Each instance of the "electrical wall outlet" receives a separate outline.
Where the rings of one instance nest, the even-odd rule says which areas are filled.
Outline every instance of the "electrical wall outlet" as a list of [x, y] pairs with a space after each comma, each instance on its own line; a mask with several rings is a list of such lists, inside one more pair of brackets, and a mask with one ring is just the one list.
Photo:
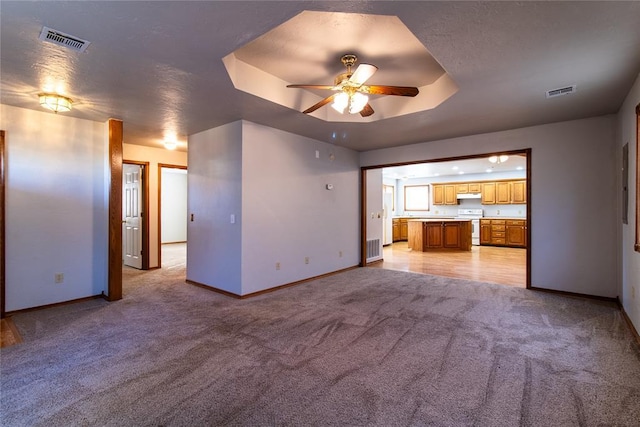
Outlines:
[[342, 257], [343, 256], [343, 252], [341, 251], [339, 251], [339, 257]]
[[64, 281], [64, 274], [62, 273], [55, 273], [54, 276], [54, 282], [57, 284], [63, 283]]
[[276, 262], [275, 267], [276, 270], [280, 270], [281, 266], [280, 262]]
[[310, 259], [308, 258], [310, 257], [305, 257], [304, 260], [305, 264], [309, 264]]

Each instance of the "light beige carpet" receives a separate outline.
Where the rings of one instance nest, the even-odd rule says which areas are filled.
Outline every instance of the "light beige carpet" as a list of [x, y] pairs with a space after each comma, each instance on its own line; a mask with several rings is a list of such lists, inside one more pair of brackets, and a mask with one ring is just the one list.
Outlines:
[[167, 269], [145, 272], [126, 270], [124, 300], [113, 303], [98, 300], [17, 315], [13, 319], [26, 342], [1, 350], [1, 426], [67, 426], [71, 425], [148, 426], [299, 426], [303, 425], [332, 426], [541, 426], [596, 425], [637, 426], [640, 419], [640, 352], [617, 308], [611, 304], [499, 286], [403, 272], [361, 268], [246, 300], [236, 300], [184, 283], [184, 269]]

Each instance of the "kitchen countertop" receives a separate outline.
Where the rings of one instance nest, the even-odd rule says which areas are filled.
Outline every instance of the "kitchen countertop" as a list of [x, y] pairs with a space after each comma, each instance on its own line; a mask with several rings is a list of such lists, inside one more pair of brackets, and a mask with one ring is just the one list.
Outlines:
[[489, 217], [485, 216], [480, 219], [499, 220], [525, 220], [528, 218], [524, 217], [511, 217], [505, 216]]
[[457, 218], [450, 217], [446, 218], [420, 218], [410, 219], [410, 221], [423, 222], [468, 222], [472, 220], [473, 219], [465, 218]]

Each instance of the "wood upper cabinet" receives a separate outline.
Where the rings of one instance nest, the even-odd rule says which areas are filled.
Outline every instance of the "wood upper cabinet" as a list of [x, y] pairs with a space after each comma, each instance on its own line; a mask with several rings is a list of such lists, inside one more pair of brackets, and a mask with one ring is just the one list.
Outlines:
[[526, 179], [521, 181], [515, 181], [511, 182], [511, 203], [516, 204], [526, 204], [527, 202]]
[[481, 183], [469, 183], [468, 185], [468, 189], [469, 193], [480, 193], [482, 189], [482, 187]]
[[445, 201], [445, 205], [454, 205], [458, 204], [457, 197], [456, 189], [456, 185], [445, 185], [444, 188]]
[[500, 181], [495, 183], [495, 204], [511, 204], [511, 183], [504, 181]]
[[457, 199], [457, 194], [481, 193], [481, 204], [487, 205], [502, 204], [526, 204], [526, 190], [527, 180], [505, 180], [503, 181], [469, 182], [453, 183], [432, 184], [433, 200], [433, 205], [456, 205], [459, 203]]
[[496, 186], [495, 182], [482, 183], [481, 202], [483, 204], [496, 204]]
[[435, 184], [432, 186], [433, 196], [433, 205], [454, 205], [458, 204], [457, 198], [456, 185], [452, 184]]
[[438, 184], [433, 184], [432, 186], [433, 198], [433, 204], [436, 205], [444, 205], [444, 185]]

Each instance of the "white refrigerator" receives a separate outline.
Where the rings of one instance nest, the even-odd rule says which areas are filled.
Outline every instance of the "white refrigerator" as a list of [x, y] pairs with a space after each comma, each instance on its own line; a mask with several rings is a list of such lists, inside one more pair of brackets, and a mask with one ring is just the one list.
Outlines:
[[388, 245], [393, 243], [393, 228], [392, 221], [393, 213], [392, 209], [393, 205], [393, 194], [385, 192], [383, 194], [383, 245]]

